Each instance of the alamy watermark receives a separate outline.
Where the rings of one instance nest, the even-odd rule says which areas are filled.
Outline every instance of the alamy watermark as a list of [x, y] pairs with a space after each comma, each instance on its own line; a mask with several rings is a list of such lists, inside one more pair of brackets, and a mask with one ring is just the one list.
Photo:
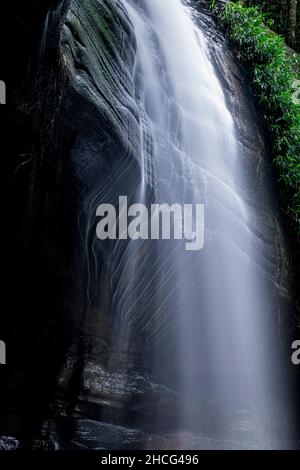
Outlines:
[[300, 365], [300, 340], [295, 340], [292, 344], [292, 348], [294, 351], [291, 358], [293, 365], [297, 366]]
[[296, 105], [300, 105], [300, 80], [295, 80], [292, 85], [293, 91], [294, 91], [292, 96], [293, 102]]
[[4, 341], [0, 340], [0, 365], [6, 365], [6, 345]]
[[6, 85], [4, 81], [0, 80], [0, 104], [6, 104]]
[[120, 196], [118, 208], [111, 204], [103, 204], [99, 205], [96, 212], [96, 216], [101, 218], [96, 228], [96, 233], [99, 240], [125, 240], [129, 239], [134, 240], [172, 240], [185, 240], [185, 250], [190, 251], [200, 251], [204, 246], [204, 204], [175, 204], [171, 205], [165, 204], [153, 204], [149, 210], [146, 205], [138, 203], [128, 206], [128, 200], [127, 196]]

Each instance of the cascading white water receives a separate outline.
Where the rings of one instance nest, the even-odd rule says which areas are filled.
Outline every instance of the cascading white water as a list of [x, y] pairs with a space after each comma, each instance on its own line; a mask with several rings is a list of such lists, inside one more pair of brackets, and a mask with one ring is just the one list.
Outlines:
[[199, 253], [186, 253], [181, 243], [161, 242], [156, 244], [155, 255], [144, 256], [142, 263], [134, 262], [129, 247], [127, 251], [126, 271], [120, 281], [117, 293], [123, 338], [132, 326], [141, 333], [146, 332], [146, 347], [152, 350], [156, 364], [173, 370], [172, 376], [185, 398], [178, 417], [178, 429], [201, 429], [201, 420], [209, 419], [211, 426], [228, 434], [232, 428], [247, 429], [248, 436], [261, 446], [277, 446], [277, 436], [272, 430], [273, 403], [271, 399], [273, 387], [280, 388], [272, 363], [272, 346], [276, 340], [272, 338], [266, 320], [269, 299], [272, 293], [268, 291], [257, 256], [260, 242], [256, 235], [256, 221], [243, 190], [244, 170], [240, 160], [233, 119], [227, 108], [224, 95], [212, 64], [204, 35], [194, 23], [191, 10], [179, 0], [123, 0], [134, 27], [137, 43], [137, 53], [135, 71], [136, 99], [140, 113], [143, 154], [141, 156], [142, 180], [138, 197], [140, 202], [144, 202], [147, 184], [154, 187], [156, 203], [205, 203], [205, 248]]

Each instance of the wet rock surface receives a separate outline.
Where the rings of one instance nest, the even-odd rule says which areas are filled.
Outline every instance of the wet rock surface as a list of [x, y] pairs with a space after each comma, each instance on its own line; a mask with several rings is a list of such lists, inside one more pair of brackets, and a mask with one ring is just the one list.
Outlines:
[[17, 450], [19, 446], [19, 444], [18, 440], [12, 437], [11, 437], [4, 436], [0, 437], [0, 449], [1, 451], [8, 450]]

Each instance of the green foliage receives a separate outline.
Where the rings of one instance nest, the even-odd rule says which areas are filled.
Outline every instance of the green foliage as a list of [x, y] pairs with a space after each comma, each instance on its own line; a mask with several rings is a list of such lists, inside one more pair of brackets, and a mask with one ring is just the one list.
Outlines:
[[265, 13], [266, 13], [267, 17], [273, 19], [273, 29], [279, 33], [284, 34], [287, 26], [287, 20], [288, 0], [245, 0], [245, 4], [252, 6], [253, 5], [257, 5], [258, 8]]
[[217, 0], [211, 0], [210, 5], [211, 12], [212, 11], [216, 11], [217, 4]]
[[[288, 28], [289, 18], [290, 4], [289, 0], [244, 0], [245, 4], [249, 6], [255, 5], [270, 18], [273, 20], [272, 29], [278, 33], [288, 38]], [[297, 11], [297, 17], [296, 40], [296, 44], [291, 45], [299, 52], [300, 50], [300, 3], [298, 0]]]
[[272, 138], [274, 154], [274, 161], [282, 191], [283, 208], [297, 234], [300, 235], [300, 105], [294, 104], [293, 95], [293, 83], [297, 78], [300, 63], [298, 54], [290, 55], [282, 37], [270, 30], [272, 23], [255, 7], [247, 7], [241, 2], [234, 3], [229, 1], [226, 6], [219, 14], [221, 21], [226, 25], [230, 37], [234, 42], [240, 58], [248, 65], [251, 74], [255, 92], [260, 102], [264, 116]]

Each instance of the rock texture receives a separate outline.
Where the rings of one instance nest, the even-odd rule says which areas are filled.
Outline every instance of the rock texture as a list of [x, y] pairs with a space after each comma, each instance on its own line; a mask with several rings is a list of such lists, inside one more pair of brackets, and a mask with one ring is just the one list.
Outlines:
[[12, 437], [11, 437], [4, 436], [0, 438], [0, 449], [1, 451], [8, 450], [17, 450], [18, 446], [19, 448], [19, 444], [18, 440]]

